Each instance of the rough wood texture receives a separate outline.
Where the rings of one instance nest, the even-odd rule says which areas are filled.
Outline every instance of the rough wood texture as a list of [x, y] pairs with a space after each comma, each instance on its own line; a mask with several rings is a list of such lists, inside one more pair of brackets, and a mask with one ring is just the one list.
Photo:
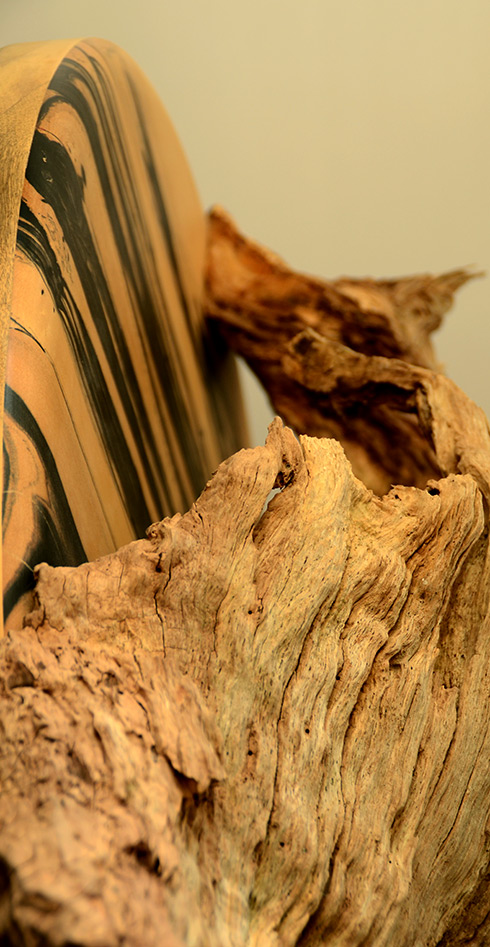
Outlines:
[[[429, 336], [440, 324], [443, 315], [452, 304], [453, 293], [472, 277], [481, 275], [462, 268], [439, 276], [424, 275], [385, 281], [343, 279], [327, 282], [291, 271], [276, 255], [241, 235], [227, 214], [216, 207], [209, 217], [206, 311], [209, 317], [218, 321], [231, 346], [247, 360], [264, 385], [278, 414], [298, 432], [339, 438], [356, 474], [377, 493], [384, 494], [392, 483], [424, 486], [428, 477], [441, 474], [433, 445], [420, 425], [420, 411], [415, 403], [430, 376], [420, 369], [439, 370]], [[416, 367], [408, 369], [399, 362], [407, 362]]]
[[[412, 419], [404, 434], [409, 469], [432, 478], [421, 486], [400, 485], [379, 497], [357, 478], [338, 440], [294, 435], [276, 419], [265, 446], [237, 453], [223, 463], [189, 512], [150, 527], [148, 536], [107, 557], [75, 568], [38, 568], [38, 607], [23, 630], [11, 630], [1, 644], [0, 699], [2, 728], [0, 865], [3, 883], [2, 930], [14, 945], [215, 945], [371, 947], [435, 947], [490, 943], [490, 806], [489, 539], [490, 437], [485, 417], [457, 387], [434, 370], [411, 304], [404, 320], [399, 311], [385, 321], [407, 341], [393, 354], [375, 354], [375, 334], [368, 354], [329, 338], [318, 323], [286, 333], [275, 370], [277, 387], [292, 385], [297, 403], [319, 402], [318, 417], [328, 420], [329, 398], [349, 399], [369, 384], [364, 418], [382, 437], [381, 394], [396, 420]], [[463, 273], [440, 279], [424, 318], [426, 329], [437, 320], [437, 296], [466, 277]], [[369, 468], [381, 486], [392, 477], [393, 457], [379, 452]], [[280, 286], [271, 279], [268, 309], [285, 311]], [[393, 299], [403, 290], [385, 283], [377, 298]], [[418, 346], [418, 364], [407, 361], [409, 355]], [[239, 304], [237, 286], [229, 310]]]

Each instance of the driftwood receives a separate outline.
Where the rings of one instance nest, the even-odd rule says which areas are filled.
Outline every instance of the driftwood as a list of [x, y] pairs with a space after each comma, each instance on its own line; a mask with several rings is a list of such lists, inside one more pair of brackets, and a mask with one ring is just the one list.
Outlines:
[[332, 285], [291, 273], [275, 258], [240, 237], [226, 218], [215, 213], [211, 224], [206, 309], [265, 380], [282, 417], [305, 434], [299, 439], [276, 418], [265, 446], [239, 452], [222, 464], [190, 511], [150, 527], [148, 536], [105, 558], [74, 568], [38, 567], [37, 609], [22, 630], [10, 630], [2, 643], [0, 672], [2, 737], [0, 805], [4, 943], [38, 945], [319, 945], [425, 947], [490, 943], [490, 800], [489, 545], [490, 435], [484, 414], [438, 370], [428, 340], [454, 290], [469, 277], [465, 271], [398, 282], [338, 281]]
[[[209, 317], [218, 320], [231, 346], [247, 360], [264, 385], [278, 414], [299, 433], [339, 438], [357, 476], [378, 493], [385, 493], [393, 482], [424, 487], [428, 478], [454, 469], [439, 466], [441, 458], [434, 453], [430, 427], [417, 400], [434, 384], [431, 375], [417, 369], [439, 370], [429, 336], [440, 324], [443, 316], [452, 303], [454, 291], [479, 274], [462, 268], [436, 277], [425, 275], [390, 281], [340, 279], [330, 283], [291, 271], [278, 257], [242, 236], [227, 215], [216, 208], [210, 215], [206, 310]], [[447, 419], [458, 428], [462, 420], [455, 405]], [[449, 384], [447, 397], [456, 389]]]

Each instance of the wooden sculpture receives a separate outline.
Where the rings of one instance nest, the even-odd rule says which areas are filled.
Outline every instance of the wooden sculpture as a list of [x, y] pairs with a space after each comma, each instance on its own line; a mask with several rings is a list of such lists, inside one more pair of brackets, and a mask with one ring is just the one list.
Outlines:
[[151, 520], [188, 507], [221, 459], [243, 444], [245, 435], [236, 378], [229, 358], [204, 334], [200, 304], [205, 243], [204, 218], [184, 156], [164, 110], [148, 82], [128, 56], [108, 42], [88, 40], [8, 46], [1, 55], [2, 175], [0, 238], [2, 242], [2, 340], [4, 355], [4, 451], [3, 580], [5, 621], [18, 624], [30, 601], [23, 598], [32, 585], [32, 569], [38, 561], [75, 565], [111, 551], [142, 534]]
[[[224, 213], [216, 209], [208, 220], [207, 247], [190, 267], [209, 323], [249, 360], [279, 410], [265, 445], [237, 452], [221, 463], [201, 494], [170, 516], [155, 522], [142, 537], [89, 563], [35, 565], [35, 606], [22, 626], [10, 617], [0, 652], [0, 874], [1, 883], [0, 944], [70, 947], [242, 947], [449, 947], [490, 945], [490, 567], [489, 562], [490, 432], [484, 414], [438, 369], [429, 339], [467, 271], [389, 281], [351, 280], [328, 282], [295, 273], [271, 253], [242, 236]], [[92, 320], [101, 314], [88, 298], [69, 246], [79, 235], [55, 241], [58, 219], [31, 190], [24, 189], [60, 253], [47, 272], [18, 254], [15, 267], [28, 267], [28, 312], [19, 341], [28, 343], [38, 307], [74, 299], [86, 300], [85, 324], [121, 424], [112, 449], [122, 451], [109, 464], [94, 399], [99, 376], [81, 374], [73, 421], [90, 417], [95, 458], [105, 457], [100, 487], [94, 461], [94, 490], [117, 499], [114, 523], [131, 516], [131, 497], [122, 490], [129, 451], [143, 496], [149, 496], [149, 470], [161, 490], [157, 462], [142, 463], [114, 376], [118, 362], [107, 359]], [[194, 344], [166, 371], [193, 371], [201, 395], [188, 405], [191, 442], [173, 416], [174, 454], [150, 411], [166, 473], [190, 462], [192, 437], [203, 476], [208, 455], [238, 435], [241, 411], [233, 406], [221, 438], [199, 424], [219, 425], [230, 389], [218, 378], [214, 389], [199, 354], [203, 329], [198, 306], [190, 330], [182, 295], [169, 328], [165, 305], [153, 315], [170, 339], [182, 319]], [[138, 347], [123, 299], [144, 284], [142, 269], [124, 275], [119, 253], [96, 244], [90, 274], [101, 256], [122, 294], [109, 332], [109, 352], [125, 350], [116, 326]], [[75, 73], [86, 56], [113, 76], [131, 114], [135, 99], [118, 69], [133, 69], [115, 48], [93, 41], [57, 52]], [[81, 455], [77, 439], [56, 482], [40, 467], [52, 510]], [[147, 265], [163, 238], [149, 201], [140, 210]], [[176, 292], [176, 272], [167, 248], [152, 273], [162, 300]], [[182, 233], [174, 258], [183, 261], [188, 233], [176, 207], [166, 234]], [[131, 379], [125, 376], [131, 406], [145, 385], [140, 359]], [[111, 140], [114, 114], [106, 99], [97, 113]], [[87, 536], [100, 527], [88, 504], [79, 521]], [[56, 415], [46, 401], [39, 426], [47, 440]], [[62, 355], [51, 354], [51, 368], [62, 373], [70, 350], [63, 335]], [[89, 201], [87, 184], [88, 227], [101, 216], [100, 200]], [[27, 539], [36, 532], [19, 507], [18, 522]], [[83, 181], [78, 146], [66, 148]], [[54, 270], [65, 289], [57, 298], [49, 283]], [[33, 478], [26, 495], [44, 498]]]

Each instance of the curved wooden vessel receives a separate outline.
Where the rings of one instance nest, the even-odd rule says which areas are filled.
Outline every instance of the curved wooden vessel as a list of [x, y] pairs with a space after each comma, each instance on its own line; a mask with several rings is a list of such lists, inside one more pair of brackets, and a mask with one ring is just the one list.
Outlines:
[[99, 557], [140, 536], [151, 522], [189, 507], [219, 462], [245, 443], [245, 428], [235, 369], [204, 332], [201, 306], [206, 223], [182, 150], [162, 105], [136, 64], [113, 44], [93, 39], [8, 47], [0, 52], [0, 112], [2, 151], [0, 193], [1, 378], [4, 384], [3, 563], [4, 614], [7, 627], [19, 623], [30, 604], [33, 568], [39, 561], [69, 565]]

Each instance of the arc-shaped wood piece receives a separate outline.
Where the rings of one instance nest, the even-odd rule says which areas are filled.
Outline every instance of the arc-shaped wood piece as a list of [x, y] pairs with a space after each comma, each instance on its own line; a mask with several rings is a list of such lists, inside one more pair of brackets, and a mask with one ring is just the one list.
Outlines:
[[1, 382], [4, 389], [3, 584], [6, 621], [17, 625], [27, 606], [24, 600], [37, 561], [71, 565], [102, 555], [143, 534], [149, 522], [189, 506], [221, 459], [245, 442], [246, 434], [236, 375], [229, 359], [204, 332], [201, 310], [205, 233], [203, 213], [184, 155], [165, 110], [136, 64], [113, 44], [98, 39], [34, 44], [8, 48], [0, 53], [2, 143], [0, 197]]

